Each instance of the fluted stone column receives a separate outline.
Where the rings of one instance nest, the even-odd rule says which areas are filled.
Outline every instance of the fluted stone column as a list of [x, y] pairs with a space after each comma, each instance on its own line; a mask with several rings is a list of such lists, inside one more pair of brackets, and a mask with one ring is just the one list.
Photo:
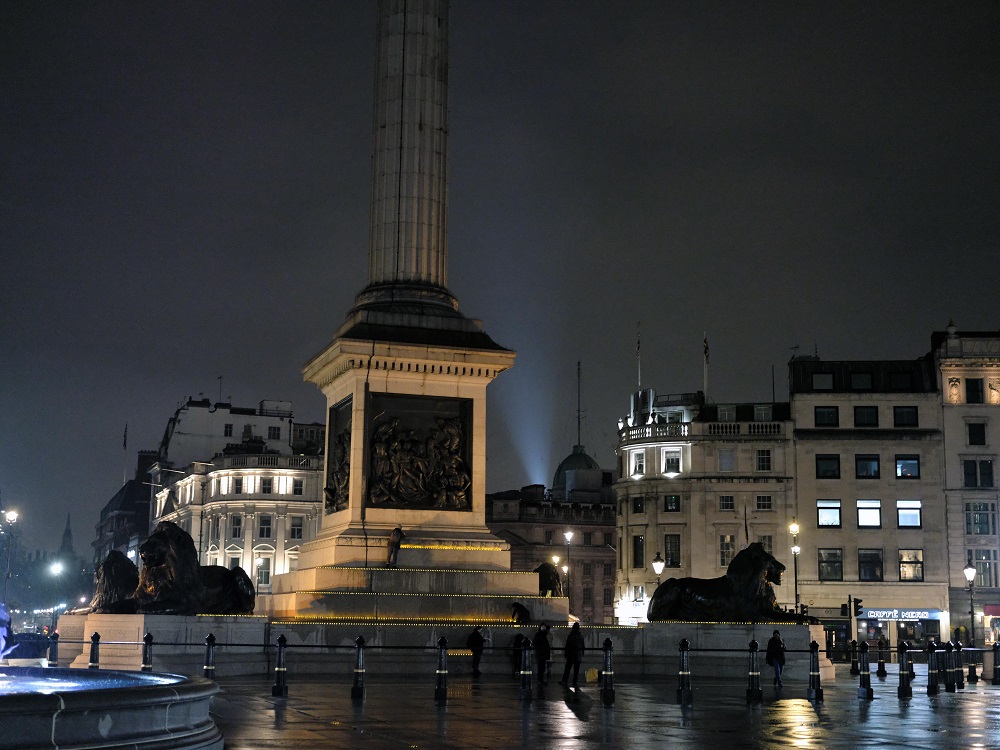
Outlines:
[[447, 222], [448, 0], [380, 0], [375, 89], [374, 135], [368, 286], [357, 298], [357, 308], [376, 304], [413, 302], [458, 308], [447, 288]]

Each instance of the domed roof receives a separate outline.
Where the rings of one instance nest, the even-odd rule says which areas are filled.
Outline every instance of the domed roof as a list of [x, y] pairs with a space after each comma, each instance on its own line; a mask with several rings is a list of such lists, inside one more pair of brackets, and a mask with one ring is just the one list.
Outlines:
[[552, 489], [565, 488], [566, 484], [566, 475], [567, 471], [583, 470], [600, 470], [600, 467], [596, 460], [587, 454], [583, 445], [575, 445], [572, 452], [559, 465], [554, 476], [552, 485]]

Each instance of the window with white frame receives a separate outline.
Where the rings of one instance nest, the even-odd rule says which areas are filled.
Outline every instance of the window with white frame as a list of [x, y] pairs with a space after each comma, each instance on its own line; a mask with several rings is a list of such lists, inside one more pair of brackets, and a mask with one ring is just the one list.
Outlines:
[[678, 474], [681, 470], [681, 453], [679, 449], [668, 448], [663, 450], [662, 457], [662, 473], [667, 474]]
[[720, 567], [727, 568], [735, 555], [736, 551], [736, 538], [735, 534], [721, 534], [719, 537], [719, 555]]
[[633, 451], [630, 456], [631, 462], [631, 473], [633, 476], [637, 475], [641, 475], [645, 473], [645, 456], [644, 451]]
[[233, 494], [243, 494], [243, 476], [237, 476], [233, 478]]
[[720, 511], [735, 511], [735, 496], [731, 495], [720, 495], [718, 499], [718, 506]]
[[756, 449], [755, 453], [756, 461], [756, 472], [768, 472], [772, 471], [772, 455], [770, 449]]
[[967, 555], [971, 558], [976, 569], [976, 576], [974, 581], [976, 588], [996, 588], [998, 584], [998, 552], [996, 548], [969, 549]]
[[272, 528], [272, 516], [269, 514], [259, 514], [258, 531], [258, 538], [271, 538]]
[[924, 581], [924, 562], [922, 549], [899, 549], [899, 581]]
[[242, 538], [242, 516], [235, 514], [230, 517], [230, 534], [231, 538]]
[[261, 477], [261, 494], [273, 494], [273, 477]]
[[754, 421], [759, 422], [767, 422], [772, 421], [773, 415], [772, 404], [759, 404], [754, 406]]
[[301, 516], [292, 516], [291, 518], [289, 534], [290, 539], [303, 539], [304, 523], [304, 518]]
[[841, 510], [841, 500], [837, 499], [819, 499], [816, 501], [817, 507], [817, 527], [838, 528], [842, 527]]
[[773, 510], [773, 498], [769, 495], [756, 495], [756, 511], [769, 511]]
[[268, 426], [268, 440], [281, 440], [281, 430], [280, 426]]
[[299, 496], [303, 495], [304, 489], [304, 484], [302, 479], [293, 479], [293, 495], [297, 495]]
[[718, 405], [718, 422], [736, 422], [736, 409], [735, 405]]
[[966, 527], [966, 535], [972, 535], [991, 536], [997, 534], [996, 513], [996, 503], [977, 502], [979, 503], [965, 503]]

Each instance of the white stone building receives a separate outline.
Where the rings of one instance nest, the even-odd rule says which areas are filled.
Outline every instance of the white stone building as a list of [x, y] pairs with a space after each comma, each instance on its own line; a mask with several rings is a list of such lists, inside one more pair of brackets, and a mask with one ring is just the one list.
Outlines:
[[154, 490], [151, 524], [171, 520], [192, 535], [202, 564], [242, 567], [256, 584], [259, 593], [269, 593], [272, 575], [296, 570], [300, 545], [315, 536], [319, 522], [323, 457], [292, 453], [291, 446], [295, 426], [289, 402], [263, 401], [256, 410], [190, 400], [170, 419], [160, 449], [160, 460], [149, 470]]
[[[657, 579], [651, 564], [658, 553], [666, 565], [660, 578], [685, 577], [713, 578], [723, 575], [734, 554], [750, 542], [760, 542], [779, 559], [788, 560], [780, 551], [791, 547], [788, 525], [794, 513], [791, 431], [788, 403], [705, 404], [702, 392], [659, 396], [651, 389], [633, 393], [628, 417], [619, 422], [618, 475], [614, 487], [618, 503], [617, 540], [616, 620], [621, 623], [643, 622]], [[776, 592], [782, 605], [793, 606], [793, 582], [790, 574]]]
[[970, 624], [970, 595], [963, 568], [971, 561], [976, 571], [974, 580], [975, 642], [981, 645], [985, 631], [988, 643], [997, 639], [993, 619], [1000, 623], [1000, 584], [998, 562], [1000, 539], [998, 532], [998, 492], [995, 471], [1000, 435], [1000, 332], [964, 332], [949, 324], [947, 331], [934, 333], [932, 343], [942, 398], [942, 423], [944, 435], [944, 481], [948, 518], [948, 553], [947, 563], [953, 626], [965, 628]]

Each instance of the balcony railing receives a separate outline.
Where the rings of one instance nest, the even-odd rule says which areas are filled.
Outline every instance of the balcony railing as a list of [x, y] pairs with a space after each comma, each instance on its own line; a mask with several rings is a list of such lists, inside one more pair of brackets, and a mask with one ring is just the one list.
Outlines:
[[647, 439], [660, 439], [686, 437], [689, 435], [690, 423], [667, 423], [661, 424], [647, 425], [629, 428], [625, 432], [624, 440], [628, 442]]
[[738, 436], [742, 435], [755, 436], [773, 436], [782, 434], [782, 424], [778, 422], [750, 422], [746, 423], [729, 422], [708, 423], [708, 436]]
[[274, 468], [297, 469], [319, 469], [322, 465], [322, 458], [314, 456], [293, 456], [269, 454], [253, 454], [245, 455], [226, 456], [222, 458], [222, 468]]

